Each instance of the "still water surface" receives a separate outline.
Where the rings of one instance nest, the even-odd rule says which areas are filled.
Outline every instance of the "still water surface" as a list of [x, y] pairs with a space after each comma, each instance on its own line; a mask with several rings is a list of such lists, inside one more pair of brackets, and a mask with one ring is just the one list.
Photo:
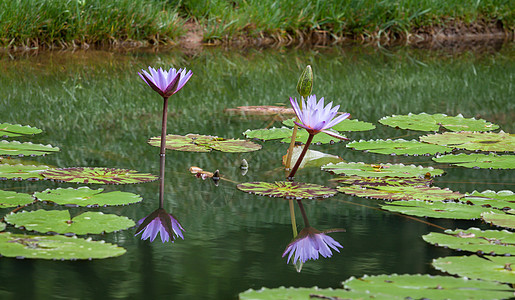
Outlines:
[[[241, 139], [244, 130], [282, 125], [271, 118], [243, 117], [224, 113], [224, 109], [245, 105], [287, 105], [288, 96], [296, 96], [295, 86], [301, 70], [309, 63], [313, 66], [315, 77], [314, 93], [338, 104], [354, 118], [376, 124], [374, 131], [347, 134], [351, 140], [385, 138], [417, 139], [420, 133], [388, 128], [376, 122], [383, 116], [421, 112], [480, 117], [498, 124], [507, 132], [514, 132], [514, 44], [480, 51], [449, 52], [408, 49], [381, 50], [356, 47], [316, 50], [225, 51], [216, 49], [192, 55], [172, 51], [115, 53], [100, 51], [7, 55], [0, 56], [0, 121], [32, 125], [45, 130], [41, 135], [16, 139], [59, 146], [62, 152], [44, 157], [26, 159], [60, 167], [93, 166], [131, 169], [158, 174], [159, 149], [146, 144], [148, 138], [160, 134], [160, 113], [162, 101], [136, 74], [146, 66], [186, 67], [195, 73], [184, 88], [171, 98], [167, 133], [180, 134], [194, 133]], [[378, 201], [339, 194], [323, 201], [304, 200], [310, 223], [318, 229], [345, 228], [347, 232], [330, 234], [345, 247], [331, 258], [307, 262], [300, 273], [281, 256], [292, 235], [287, 201], [250, 195], [236, 190], [234, 182], [224, 181], [218, 186], [194, 177], [187, 172], [191, 165], [210, 171], [219, 170], [224, 177], [235, 182], [284, 180], [281, 159], [288, 145], [268, 140], [261, 151], [237, 154], [215, 152], [209, 153], [167, 152], [165, 208], [179, 219], [185, 229], [185, 240], [168, 243], [142, 241], [134, 236], [134, 229], [92, 238], [118, 244], [127, 249], [127, 254], [117, 258], [88, 261], [59, 261], [0, 259], [0, 299], [144, 299], [236, 299], [238, 293], [250, 288], [289, 286], [340, 287], [342, 281], [352, 276], [398, 273], [439, 273], [430, 266], [431, 259], [456, 253], [424, 243], [420, 236], [440, 229], [378, 208]], [[463, 169], [440, 165], [448, 173], [435, 180], [435, 185], [463, 192], [513, 189], [514, 175], [508, 171]], [[104, 212], [125, 215], [137, 221], [158, 207], [158, 182], [135, 185], [90, 187], [139, 193], [144, 202], [128, 206], [96, 209]], [[311, 149], [338, 155], [349, 161], [435, 165], [429, 157], [402, 157], [368, 154], [346, 148], [344, 142], [333, 145], [318, 145]], [[0, 182], [2, 189], [30, 193], [50, 188], [78, 186], [47, 181], [35, 182]], [[300, 170], [295, 178], [300, 181], [329, 185], [330, 175], [313, 168]], [[445, 228], [486, 227], [478, 222], [426, 219]], [[240, 174], [239, 165], [243, 157], [249, 162], [250, 170], [245, 176]]]

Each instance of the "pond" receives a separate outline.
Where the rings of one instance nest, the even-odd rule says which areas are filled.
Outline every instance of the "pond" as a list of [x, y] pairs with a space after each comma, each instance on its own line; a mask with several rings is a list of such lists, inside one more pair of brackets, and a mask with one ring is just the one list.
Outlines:
[[[167, 133], [181, 135], [192, 133], [230, 138], [245, 138], [242, 134], [245, 130], [283, 126], [275, 117], [228, 114], [225, 109], [248, 105], [289, 105], [288, 97], [298, 97], [295, 87], [299, 76], [306, 65], [312, 65], [315, 77], [313, 93], [337, 104], [354, 119], [374, 123], [376, 130], [345, 133], [350, 140], [391, 139], [415, 139], [426, 133], [393, 128], [377, 123], [381, 117], [412, 113], [445, 114], [481, 118], [498, 125], [506, 132], [513, 132], [515, 112], [514, 89], [515, 51], [513, 43], [492, 48], [456, 52], [407, 48], [381, 49], [364, 47], [276, 50], [235, 50], [211, 49], [192, 55], [174, 51], [107, 52], [103, 51], [3, 54], [0, 58], [0, 122], [35, 126], [43, 130], [42, 134], [10, 139], [58, 146], [61, 152], [41, 157], [24, 157], [25, 161], [59, 167], [110, 167], [159, 174], [159, 148], [150, 146], [146, 140], [160, 134], [162, 99], [139, 78], [137, 72], [148, 66], [186, 68], [195, 73], [181, 91], [170, 98]], [[311, 224], [319, 230], [343, 227], [347, 231], [330, 234], [344, 247], [331, 257], [305, 263], [300, 273], [281, 256], [293, 236], [288, 201], [245, 193], [236, 189], [236, 183], [259, 181], [283, 181], [286, 176], [282, 163], [288, 145], [276, 141], [256, 141], [264, 149], [246, 153], [195, 153], [166, 150], [165, 208], [177, 218], [185, 229], [184, 238], [171, 243], [142, 241], [133, 228], [103, 235], [88, 235], [93, 239], [117, 244], [128, 251], [122, 256], [98, 260], [62, 261], [0, 258], [0, 299], [90, 298], [101, 299], [165, 299], [236, 299], [242, 291], [264, 287], [341, 287], [341, 282], [352, 276], [387, 274], [442, 274], [431, 266], [432, 259], [461, 253], [427, 244], [420, 236], [445, 228], [492, 227], [482, 222], [409, 217], [380, 209], [381, 200], [362, 198], [340, 193], [324, 200], [303, 200]], [[433, 185], [461, 192], [513, 190], [515, 182], [512, 170], [469, 169], [433, 162], [430, 156], [397, 156], [368, 153], [350, 149], [344, 143], [313, 145], [310, 149], [339, 156], [349, 162], [414, 164], [442, 168], [447, 174], [436, 178]], [[141, 194], [143, 201], [137, 204], [88, 209], [125, 216], [137, 221], [158, 208], [158, 181], [131, 185], [88, 185], [92, 188]], [[3, 190], [31, 193], [49, 189], [85, 186], [51, 181], [8, 181], [0, 181]], [[331, 186], [333, 175], [313, 167], [299, 170], [295, 178], [299, 181]], [[211, 172], [219, 170], [224, 179], [217, 184], [197, 178], [188, 171], [192, 165]], [[243, 176], [239, 165], [244, 158], [249, 164], [249, 171]], [[52, 205], [39, 203], [26, 209], [47, 208]], [[21, 233], [25, 232], [8, 225], [8, 232]], [[76, 214], [87, 209], [70, 208]], [[3, 216], [13, 209], [0, 209]], [[297, 210], [297, 224], [302, 221]]]

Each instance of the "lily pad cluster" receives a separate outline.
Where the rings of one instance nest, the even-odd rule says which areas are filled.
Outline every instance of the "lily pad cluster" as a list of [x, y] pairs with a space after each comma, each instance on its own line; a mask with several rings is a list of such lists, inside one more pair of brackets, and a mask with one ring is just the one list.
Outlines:
[[[166, 136], [166, 149], [191, 152], [209, 152], [213, 150], [217, 150], [223, 152], [237, 153], [242, 152], [249, 152], [256, 151], [262, 148], [262, 146], [247, 140], [231, 139], [226, 139], [214, 136], [193, 134], [188, 134], [184, 136], [170, 134]], [[148, 142], [150, 145], [158, 147], [160, 146], [160, 137], [152, 137]]]
[[450, 147], [449, 147], [424, 143], [414, 140], [409, 141], [401, 139], [395, 140], [381, 140], [376, 140], [365, 141], [363, 140], [358, 141], [354, 141], [347, 144], [347, 147], [352, 148], [355, 150], [365, 150], [363, 151], [382, 154], [397, 155], [415, 155], [413, 156], [423, 155], [427, 156], [431, 155], [448, 153], [454, 150]]
[[448, 116], [444, 114], [429, 114], [425, 113], [415, 114], [410, 113], [407, 115], [396, 115], [385, 117], [379, 120], [381, 124], [397, 128], [421, 131], [437, 131], [442, 127], [450, 131], [492, 131], [498, 129], [499, 126], [481, 119], [469, 118], [465, 118], [460, 114], [456, 116]]

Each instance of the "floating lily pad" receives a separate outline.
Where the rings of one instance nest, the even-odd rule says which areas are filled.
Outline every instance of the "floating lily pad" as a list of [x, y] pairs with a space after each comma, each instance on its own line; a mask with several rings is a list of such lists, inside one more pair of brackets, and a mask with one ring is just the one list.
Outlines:
[[25, 135], [31, 135], [38, 134], [42, 132], [42, 130], [37, 128], [26, 125], [25, 126], [18, 124], [1, 123], [0, 126], [0, 136], [7, 137], [15, 137]]
[[471, 194], [467, 194], [461, 201], [474, 204], [475, 205], [480, 205], [486, 207], [492, 207], [503, 210], [510, 209], [515, 209], [515, 194], [511, 191], [505, 190], [497, 192], [489, 190], [487, 190], [480, 193], [480, 192], [475, 191]]
[[338, 192], [336, 190], [315, 184], [297, 182], [281, 181], [272, 183], [266, 182], [253, 182], [238, 184], [237, 188], [242, 191], [263, 196], [275, 197], [279, 197], [287, 199], [300, 199], [325, 198], [333, 196]]
[[5, 216], [5, 221], [17, 227], [23, 227], [28, 230], [33, 230], [43, 233], [52, 232], [62, 234], [71, 233], [80, 235], [89, 234], [96, 234], [107, 233], [126, 229], [135, 225], [135, 222], [126, 217], [112, 214], [104, 214], [101, 212], [85, 212], [73, 218], [72, 219], [68, 210], [36, 210], [36, 211], [16, 213]]
[[139, 173], [135, 170], [104, 168], [74, 167], [75, 168], [52, 169], [39, 173], [47, 179], [65, 182], [75, 183], [98, 184], [134, 184], [155, 181], [159, 177], [148, 173]]
[[464, 132], [447, 132], [440, 134], [427, 135], [420, 137], [420, 140], [427, 143], [442, 145], [459, 149], [489, 151], [497, 152], [498, 151], [515, 152], [515, 135], [501, 131], [498, 133]]
[[[312, 144], [318, 145], [321, 144], [331, 144], [341, 142], [341, 140], [332, 136], [329, 135], [323, 132], [317, 134], [313, 137]], [[301, 128], [299, 128], [297, 132], [296, 138], [295, 142], [304, 144], [306, 143], [309, 136], [309, 134], [305, 129]], [[292, 128], [290, 135], [286, 138], [282, 139], [281, 142], [286, 143], [290, 143], [291, 141], [291, 136], [293, 132]], [[345, 137], [345, 134], [341, 136]]]
[[[210, 136], [194, 134], [187, 134], [186, 136], [176, 135], [166, 135], [166, 149], [193, 152], [209, 152], [214, 149], [219, 151], [235, 153], [240, 152], [249, 152], [261, 149], [261, 145], [245, 140], [220, 138], [215, 136]], [[149, 140], [149, 145], [160, 147], [161, 137], [154, 137]]]
[[343, 283], [344, 287], [355, 292], [366, 292], [370, 294], [370, 298], [365, 299], [457, 299], [504, 299], [509, 298], [513, 295], [513, 291], [509, 286], [497, 283], [478, 280], [471, 280], [464, 278], [456, 278], [448, 276], [435, 276], [415, 274], [416, 275], [400, 275], [394, 274], [392, 275], [364, 276], [360, 278], [351, 277]]
[[506, 214], [491, 212], [486, 212], [481, 215], [483, 219], [485, 222], [490, 223], [497, 226], [508, 228], [515, 229], [515, 215], [510, 214]]
[[324, 289], [316, 287], [310, 288], [297, 288], [289, 287], [291, 288], [280, 287], [271, 289], [267, 288], [262, 288], [258, 290], [254, 290], [250, 289], [239, 294], [239, 300], [279, 300], [302, 299], [353, 299], [357, 300], [364, 299], [369, 299], [370, 295], [365, 293], [353, 292], [342, 289], [332, 289], [330, 288]]
[[351, 185], [367, 187], [386, 186], [430, 186], [433, 180], [420, 177], [408, 177], [404, 178], [394, 177], [381, 177], [377, 178], [373, 177], [349, 176], [343, 176], [331, 180], [340, 183]]
[[388, 200], [415, 200], [436, 201], [455, 200], [464, 197], [464, 195], [458, 192], [454, 192], [446, 188], [444, 189], [438, 187], [416, 186], [378, 186], [365, 188], [360, 186], [340, 186], [336, 188], [338, 191], [346, 194], [369, 198]]
[[16, 207], [19, 206], [26, 205], [31, 203], [35, 200], [34, 199], [31, 195], [23, 193], [19, 193], [12, 191], [6, 191], [0, 190], [0, 208]]
[[[344, 131], [346, 132], [363, 131], [367, 131], [375, 129], [376, 127], [374, 124], [362, 121], [360, 121], [356, 119], [346, 119], [331, 128], [334, 130], [340, 132]], [[283, 121], [284, 126], [294, 127], [294, 119], [290, 119]]]
[[353, 175], [365, 177], [432, 177], [441, 175], [445, 172], [440, 169], [435, 169], [431, 167], [427, 167], [427, 168], [420, 166], [397, 164], [367, 164], [360, 162], [342, 162], [335, 164], [332, 163], [321, 167], [324, 170], [339, 175]]
[[453, 148], [442, 146], [419, 142], [414, 140], [408, 141], [402, 139], [394, 140], [387, 139], [389, 140], [385, 140], [353, 141], [346, 146], [355, 150], [362, 150], [375, 153], [395, 155], [431, 155], [451, 152]]
[[119, 256], [124, 254], [127, 251], [122, 247], [102, 241], [93, 241], [89, 238], [85, 239], [75, 237], [68, 237], [60, 235], [47, 236], [30, 235], [12, 234], [8, 232], [4, 233], [0, 233], [0, 255], [7, 257], [48, 259], [59, 260], [94, 259], [100, 259]]
[[0, 141], [0, 155], [5, 156], [40, 156], [60, 151], [58, 147], [53, 147], [50, 145], [35, 144], [28, 142], [23, 143], [16, 141], [8, 141], [2, 140], [4, 141]]
[[0, 164], [0, 180], [5, 180], [9, 179], [16, 180], [41, 180], [45, 179], [40, 173], [51, 168], [51, 167], [44, 165], [26, 165], [18, 164], [14, 165], [8, 164]]
[[416, 114], [410, 114], [406, 115], [395, 115], [383, 118], [379, 120], [380, 123], [391, 127], [414, 130], [421, 131], [438, 131], [441, 126], [451, 131], [490, 131], [498, 129], [499, 126], [481, 119], [468, 118], [464, 118], [461, 114], [455, 117], [444, 115], [446, 114], [436, 114], [432, 115], [424, 113]]
[[497, 155], [493, 153], [485, 154], [466, 154], [462, 153], [457, 155], [445, 155], [431, 158], [436, 162], [441, 163], [448, 163], [459, 166], [471, 168], [477, 168], [500, 169], [515, 169], [515, 155]]
[[457, 275], [469, 278], [503, 282], [512, 284], [515, 283], [515, 257], [503, 257], [497, 256], [479, 257], [475, 255], [470, 256], [441, 257], [433, 260], [433, 266], [437, 269], [450, 274]]
[[5, 230], [6, 226], [6, 224], [2, 222], [0, 222], [0, 231], [1, 231]]
[[[248, 130], [242, 133], [248, 138], [254, 138], [266, 141], [276, 139], [281, 139], [281, 142], [286, 143], [290, 143], [292, 134], [293, 134], [293, 129], [284, 127], [280, 128], [262, 129], [252, 130]], [[320, 133], [315, 135], [312, 141], [313, 144], [328, 144], [338, 142], [340, 142], [340, 140], [324, 133]], [[296, 138], [296, 142], [305, 144], [308, 138], [309, 134], [305, 129], [299, 128], [297, 132]]]
[[[300, 164], [299, 168], [310, 167], [320, 167], [329, 163], [336, 163], [344, 160], [342, 158], [335, 155], [332, 155], [318, 151], [308, 149], [301, 163]], [[293, 167], [296, 163], [303, 149], [303, 146], [294, 146], [293, 151], [291, 162], [291, 164]], [[283, 165], [286, 164], [287, 155], [283, 155]]]
[[482, 213], [490, 212], [492, 209], [479, 206], [460, 203], [448, 202], [443, 202], [439, 201], [435, 202], [412, 200], [408, 201], [395, 201], [386, 205], [381, 205], [381, 208], [389, 211], [422, 217], [424, 217], [458, 219], [476, 219], [480, 218]]
[[511, 255], [515, 255], [515, 233], [504, 230], [500, 231], [494, 230], [489, 230], [483, 231], [477, 228], [471, 228], [466, 230], [446, 230], [445, 234], [433, 232], [422, 237], [427, 242], [434, 245], [453, 249], [473, 252], [477, 252], [478, 254], [499, 255], [503, 255], [507, 254]]
[[116, 191], [103, 193], [104, 189], [99, 189], [95, 190], [87, 187], [79, 187], [78, 189], [66, 188], [48, 189], [42, 192], [34, 193], [34, 196], [41, 201], [49, 201], [60, 205], [88, 207], [95, 206], [125, 205], [139, 202], [142, 200], [141, 196], [132, 193]]

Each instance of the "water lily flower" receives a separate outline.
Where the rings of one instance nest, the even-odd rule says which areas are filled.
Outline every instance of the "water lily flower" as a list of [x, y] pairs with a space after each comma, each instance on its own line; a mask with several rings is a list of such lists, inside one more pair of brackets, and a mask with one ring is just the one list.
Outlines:
[[286, 248], [282, 256], [285, 257], [289, 252], [288, 259], [288, 263], [293, 255], [294, 255], [293, 263], [296, 264], [298, 260], [303, 263], [310, 259], [314, 260], [318, 259], [320, 255], [327, 258], [332, 256], [331, 248], [338, 252], [339, 252], [338, 247], [343, 249], [342, 245], [326, 234], [330, 232], [343, 231], [343, 229], [334, 229], [321, 232], [312, 227], [305, 227]]
[[294, 122], [299, 126], [304, 128], [312, 135], [323, 132], [339, 139], [346, 139], [346, 138], [331, 131], [327, 130], [339, 123], [350, 116], [350, 113], [345, 113], [335, 118], [338, 112], [339, 104], [332, 108], [332, 101], [324, 107], [324, 100], [323, 96], [317, 103], [316, 95], [307, 96], [307, 102], [301, 97], [302, 105], [302, 109], [299, 105], [296, 98], [294, 99], [290, 97], [290, 101], [295, 112], [300, 122]]
[[171, 68], [167, 71], [163, 70], [162, 68], [156, 69], [149, 67], [149, 72], [143, 69], [138, 73], [143, 80], [153, 89], [163, 97], [167, 98], [179, 91], [183, 87], [193, 74], [191, 70], [182, 69], [176, 70], [175, 68]]
[[135, 236], [142, 232], [143, 232], [141, 238], [143, 241], [149, 238], [152, 243], [159, 233], [161, 237], [162, 242], [174, 241], [177, 236], [184, 239], [182, 231], [185, 231], [181, 225], [173, 215], [169, 214], [162, 208], [159, 208], [146, 217], [138, 221], [139, 226], [136, 232]]

